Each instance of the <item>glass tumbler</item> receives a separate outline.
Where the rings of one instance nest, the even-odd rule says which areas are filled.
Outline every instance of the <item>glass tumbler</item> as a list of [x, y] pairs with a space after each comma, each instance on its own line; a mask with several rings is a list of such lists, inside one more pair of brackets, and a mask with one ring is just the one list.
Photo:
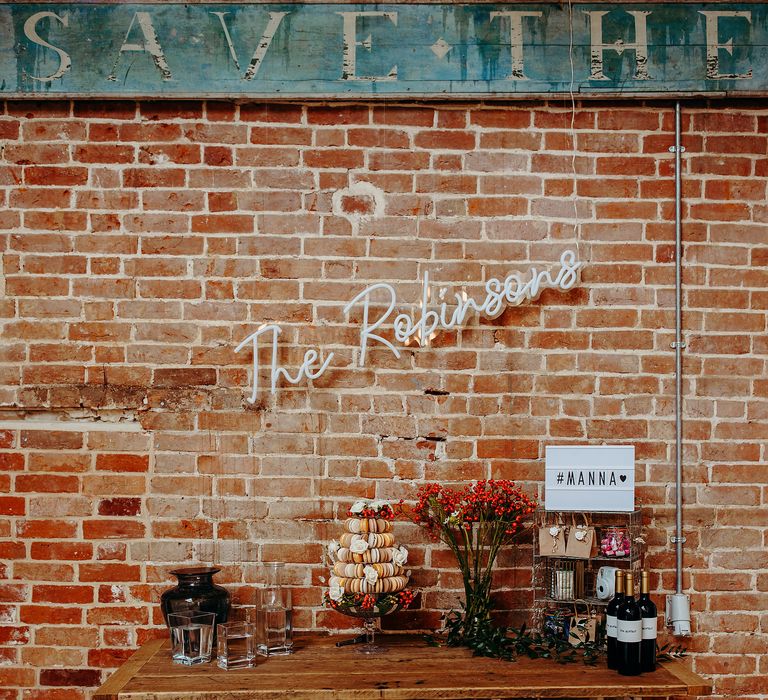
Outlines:
[[170, 630], [173, 662], [185, 665], [194, 665], [209, 662], [212, 656], [213, 631], [216, 614], [212, 613], [174, 613], [168, 614], [168, 623]]
[[217, 625], [217, 665], [224, 670], [247, 668], [252, 667], [255, 656], [256, 637], [254, 624], [250, 622], [229, 622]]

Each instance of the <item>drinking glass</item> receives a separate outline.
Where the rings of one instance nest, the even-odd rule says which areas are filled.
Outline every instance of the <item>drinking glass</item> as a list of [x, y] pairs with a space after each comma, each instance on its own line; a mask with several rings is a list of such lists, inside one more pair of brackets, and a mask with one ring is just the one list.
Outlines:
[[209, 662], [212, 656], [213, 629], [216, 615], [212, 613], [173, 613], [168, 615], [168, 622], [171, 637], [173, 662], [185, 665], [194, 665]]
[[217, 665], [224, 670], [252, 667], [255, 655], [255, 625], [250, 622], [229, 622], [217, 625]]

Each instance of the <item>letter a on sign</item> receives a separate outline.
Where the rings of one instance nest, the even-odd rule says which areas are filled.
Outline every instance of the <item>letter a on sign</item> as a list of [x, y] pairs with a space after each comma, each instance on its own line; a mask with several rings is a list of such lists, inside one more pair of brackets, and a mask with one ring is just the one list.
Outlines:
[[[122, 54], [126, 52], [146, 52], [150, 54], [164, 81], [168, 81], [174, 79], [158, 40], [157, 35], [150, 16], [149, 12], [136, 12], [130, 24], [123, 43], [114, 62], [112, 71], [107, 80], [117, 81], [116, 71]], [[144, 38], [144, 43], [129, 43], [129, 39], [135, 23], [137, 23]]]

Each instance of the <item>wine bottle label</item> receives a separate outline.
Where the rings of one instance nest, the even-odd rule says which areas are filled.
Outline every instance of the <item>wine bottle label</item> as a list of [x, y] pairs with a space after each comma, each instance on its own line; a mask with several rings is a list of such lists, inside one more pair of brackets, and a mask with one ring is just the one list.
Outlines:
[[615, 638], [617, 635], [617, 616], [606, 615], [606, 632], [607, 636]]
[[617, 641], [620, 643], [639, 643], [642, 639], [642, 620], [631, 621], [619, 620], [617, 622]]
[[642, 639], [657, 639], [657, 617], [646, 617], [642, 619]]

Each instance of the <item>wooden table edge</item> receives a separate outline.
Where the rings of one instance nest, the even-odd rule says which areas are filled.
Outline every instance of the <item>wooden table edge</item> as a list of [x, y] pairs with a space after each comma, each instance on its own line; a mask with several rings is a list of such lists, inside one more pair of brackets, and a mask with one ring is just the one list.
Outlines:
[[135, 676], [138, 671], [145, 665], [164, 644], [165, 639], [153, 639], [143, 645], [123, 664], [109, 677], [105, 683], [98, 688], [91, 700], [119, 700], [119, 693]]
[[679, 660], [668, 662], [662, 662], [660, 665], [687, 686], [688, 689], [687, 696], [698, 696], [711, 695], [713, 691], [712, 684], [688, 668]]
[[[155, 639], [147, 642], [140, 648], [120, 667], [112, 675], [92, 696], [92, 700], [120, 700], [122, 692], [129, 683], [140, 671], [160, 650], [168, 641], [163, 639]], [[686, 667], [680, 660], [659, 663], [659, 666], [667, 671], [680, 683], [682, 687], [662, 696], [647, 696], [656, 697], [686, 696], [691, 697], [712, 695], [711, 683]], [[379, 697], [402, 700], [411, 696], [402, 693], [411, 693], [413, 689], [392, 689], [379, 692]], [[357, 699], [360, 695], [358, 690], [348, 697]], [[589, 697], [576, 694], [570, 697]], [[499, 697], [510, 697], [502, 693]], [[345, 693], [336, 697], [345, 697]], [[556, 688], [549, 687], [550, 692]]]

